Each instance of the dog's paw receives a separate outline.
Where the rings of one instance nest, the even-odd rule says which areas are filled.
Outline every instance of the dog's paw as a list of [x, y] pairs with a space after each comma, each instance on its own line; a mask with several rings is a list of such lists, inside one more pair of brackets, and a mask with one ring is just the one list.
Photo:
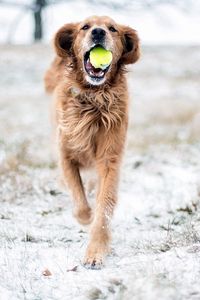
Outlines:
[[94, 256], [89, 257], [85, 257], [83, 262], [83, 266], [88, 269], [92, 269], [97, 270], [101, 269], [103, 265], [103, 257], [98, 257], [94, 255]]
[[92, 211], [90, 207], [89, 206], [84, 208], [79, 208], [75, 210], [74, 215], [74, 216], [80, 224], [85, 225], [87, 225], [91, 223], [93, 218], [92, 213]]
[[104, 264], [105, 257], [108, 253], [108, 249], [107, 246], [99, 244], [93, 245], [92, 244], [88, 246], [83, 262], [84, 267], [88, 269], [101, 269], [103, 266], [103, 262]]

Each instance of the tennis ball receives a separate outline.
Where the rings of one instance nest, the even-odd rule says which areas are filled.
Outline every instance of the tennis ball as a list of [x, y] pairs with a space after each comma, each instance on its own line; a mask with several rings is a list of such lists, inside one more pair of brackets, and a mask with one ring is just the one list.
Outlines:
[[109, 66], [112, 60], [112, 52], [107, 50], [102, 47], [94, 47], [90, 52], [90, 62], [94, 68], [98, 68], [105, 69]]

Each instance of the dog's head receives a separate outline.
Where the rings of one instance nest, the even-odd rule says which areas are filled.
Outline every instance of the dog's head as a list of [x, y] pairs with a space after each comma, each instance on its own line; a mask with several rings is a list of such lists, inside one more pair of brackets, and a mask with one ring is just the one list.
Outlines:
[[[104, 17], [94, 16], [88, 18], [84, 21], [79, 23], [73, 23], [64, 25], [57, 33], [55, 37], [55, 46], [57, 54], [61, 57], [71, 59], [72, 61], [73, 68], [77, 68], [73, 71], [78, 71], [81, 80], [87, 84], [95, 85], [101, 85], [105, 82], [113, 79], [121, 66], [127, 64], [131, 64], [137, 61], [139, 57], [139, 40], [135, 30], [127, 26], [118, 25], [110, 17]], [[106, 69], [94, 68], [90, 62], [90, 51], [96, 46], [100, 46], [112, 52], [112, 56], [113, 58], [111, 64]]]

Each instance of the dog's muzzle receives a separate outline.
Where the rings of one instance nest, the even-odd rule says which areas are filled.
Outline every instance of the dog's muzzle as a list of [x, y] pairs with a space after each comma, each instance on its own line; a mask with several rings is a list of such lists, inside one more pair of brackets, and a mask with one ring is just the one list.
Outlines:
[[97, 28], [93, 29], [91, 33], [92, 39], [92, 41], [96, 44], [100, 44], [104, 42], [106, 34], [106, 31], [104, 29], [100, 28]]

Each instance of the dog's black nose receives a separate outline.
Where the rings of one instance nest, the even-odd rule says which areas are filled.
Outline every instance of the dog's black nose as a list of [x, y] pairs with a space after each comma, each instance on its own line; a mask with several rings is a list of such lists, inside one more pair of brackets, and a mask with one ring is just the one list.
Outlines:
[[106, 31], [101, 28], [96, 28], [92, 30], [92, 38], [94, 42], [97, 42], [103, 40], [106, 34]]

